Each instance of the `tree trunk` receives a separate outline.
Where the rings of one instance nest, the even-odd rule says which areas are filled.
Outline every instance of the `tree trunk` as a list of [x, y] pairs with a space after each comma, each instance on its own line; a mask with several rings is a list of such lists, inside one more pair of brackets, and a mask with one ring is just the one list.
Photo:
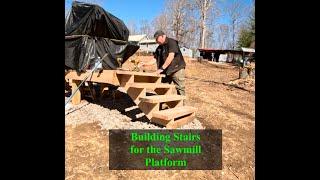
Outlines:
[[201, 48], [205, 48], [206, 43], [205, 45], [206, 30], [206, 26], [207, 12], [208, 5], [209, 5], [207, 0], [203, 1], [203, 4], [201, 10], [201, 31], [200, 42]]
[[206, 27], [204, 22], [203, 24], [202, 31], [201, 36], [202, 34], [201, 39], [201, 48], [205, 48], [205, 41]]
[[232, 50], [236, 49], [235, 48], [235, 20], [233, 20], [232, 23]]

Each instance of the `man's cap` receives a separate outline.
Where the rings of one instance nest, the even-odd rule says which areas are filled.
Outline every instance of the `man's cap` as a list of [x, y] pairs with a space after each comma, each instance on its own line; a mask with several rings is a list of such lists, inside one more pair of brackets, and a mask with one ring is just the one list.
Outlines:
[[162, 35], [166, 35], [165, 34], [162, 30], [159, 30], [155, 32], [154, 37], [157, 41], [157, 39], [158, 37]]

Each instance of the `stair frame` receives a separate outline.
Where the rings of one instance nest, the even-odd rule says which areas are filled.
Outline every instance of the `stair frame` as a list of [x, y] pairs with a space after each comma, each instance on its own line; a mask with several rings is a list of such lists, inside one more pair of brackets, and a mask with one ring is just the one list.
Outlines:
[[[183, 100], [177, 100], [165, 102], [151, 103], [142, 101], [139, 99], [142, 97], [146, 97], [148, 91], [153, 91], [157, 95], [178, 95], [174, 86], [168, 87], [157, 87], [157, 84], [162, 84], [161, 82], [163, 75], [159, 75], [155, 73], [149, 73], [128, 71], [114, 70], [104, 70], [100, 73], [93, 73], [91, 77], [87, 79], [87, 81], [101, 83], [105, 85], [110, 84], [122, 87], [150, 121], [154, 123], [159, 124], [171, 129], [177, 128], [194, 120], [195, 116], [195, 111], [181, 118], [174, 118], [169, 120], [161, 119], [152, 116], [153, 112], [161, 111], [161, 105], [164, 103], [170, 108], [181, 107], [183, 106]], [[72, 88], [72, 91], [74, 91], [81, 80], [83, 80], [87, 73], [78, 74], [74, 71], [70, 71], [66, 74], [65, 78], [70, 84]], [[155, 87], [154, 88], [140, 87], [132, 87], [133, 83], [154, 83]], [[78, 91], [72, 100], [72, 104], [79, 104], [81, 100], [81, 91]]]

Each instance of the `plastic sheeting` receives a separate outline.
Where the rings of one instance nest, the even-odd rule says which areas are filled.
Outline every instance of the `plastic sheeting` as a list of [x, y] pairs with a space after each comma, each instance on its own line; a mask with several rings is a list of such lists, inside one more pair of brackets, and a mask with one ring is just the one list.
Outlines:
[[125, 25], [122, 20], [119, 19], [110, 13], [105, 11], [104, 9], [97, 5], [85, 3], [78, 2], [74, 1], [72, 4], [72, 8], [66, 22], [65, 31], [65, 36], [76, 35], [87, 35], [92, 36], [103, 37], [111, 39], [117, 39], [127, 41], [129, 36], [129, 30]]
[[[73, 69], [78, 72], [82, 72], [93, 67], [98, 57], [103, 58], [107, 52], [107, 56], [102, 60], [102, 68], [107, 70], [110, 69], [115, 69], [120, 67], [120, 63], [122, 64], [139, 49], [138, 45], [132, 42], [127, 42], [129, 34], [129, 31], [123, 22], [119, 19], [106, 11], [100, 7], [96, 5], [86, 3], [74, 2], [72, 4], [72, 8], [66, 22], [65, 54], [65, 69]], [[121, 62], [117, 61], [121, 58]]]
[[101, 37], [79, 36], [73, 37], [65, 37], [65, 66], [72, 69], [76, 70], [78, 72], [82, 72], [92, 67], [95, 62], [94, 60], [98, 57], [102, 58], [107, 52], [109, 54], [103, 59], [102, 64], [103, 69], [115, 69], [121, 66], [116, 59], [121, 58], [121, 65], [140, 48], [140, 47], [133, 43], [111, 39]]

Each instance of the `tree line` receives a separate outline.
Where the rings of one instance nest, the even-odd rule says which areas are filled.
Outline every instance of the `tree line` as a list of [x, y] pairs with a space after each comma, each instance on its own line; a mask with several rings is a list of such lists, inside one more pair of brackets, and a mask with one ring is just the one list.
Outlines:
[[[234, 49], [242, 47], [250, 47], [254, 48], [255, 44], [255, 1], [253, 0], [248, 4], [243, 1], [245, 0], [164, 0], [163, 10], [152, 20], [143, 19], [138, 22], [132, 20], [126, 23], [131, 35], [141, 34], [145, 34], [149, 37], [152, 38], [155, 31], [159, 29], [163, 30], [168, 36], [178, 40], [181, 45], [194, 49], [201, 48]], [[90, 0], [85, 0], [88, 2], [99, 4], [100, 0], [92, 2]]]

